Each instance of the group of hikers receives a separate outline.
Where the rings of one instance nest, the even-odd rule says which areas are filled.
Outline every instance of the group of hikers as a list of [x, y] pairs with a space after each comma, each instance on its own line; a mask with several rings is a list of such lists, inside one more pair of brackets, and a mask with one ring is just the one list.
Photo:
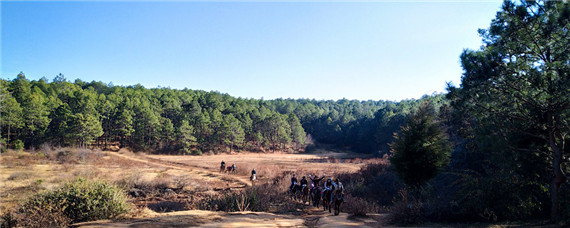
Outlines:
[[[335, 216], [340, 210], [340, 205], [344, 200], [344, 187], [338, 178], [334, 179], [331, 177], [327, 179], [321, 187], [320, 182], [327, 177], [325, 173], [321, 177], [309, 174], [307, 179], [304, 175], [299, 182], [295, 174], [292, 174], [291, 180], [290, 191], [295, 199], [299, 197], [305, 202], [308, 201], [313, 203], [314, 206], [318, 207], [321, 199], [325, 210], [327, 209], [331, 212], [331, 206], [335, 205]], [[309, 184], [309, 179], [311, 183]]]

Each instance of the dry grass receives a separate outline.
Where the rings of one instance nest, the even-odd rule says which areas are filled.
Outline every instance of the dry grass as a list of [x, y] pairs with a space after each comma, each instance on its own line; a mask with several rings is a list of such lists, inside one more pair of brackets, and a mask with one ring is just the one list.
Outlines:
[[211, 171], [218, 171], [221, 161], [225, 161], [228, 167], [235, 162], [237, 169], [237, 175], [249, 177], [252, 169], [256, 169], [258, 177], [263, 180], [270, 180], [287, 171], [298, 173], [302, 175], [314, 174], [321, 175], [325, 173], [329, 176], [340, 173], [351, 173], [356, 172], [363, 166], [367, 164], [380, 162], [381, 159], [366, 159], [350, 157], [345, 154], [329, 154], [335, 158], [328, 158], [328, 154], [299, 154], [265, 153], [242, 153], [238, 154], [226, 154], [195, 156], [150, 155], [150, 158], [186, 164], [190, 167], [197, 167], [207, 169]]
[[[39, 191], [53, 189], [72, 179], [79, 177], [106, 180], [119, 184], [128, 192], [138, 190], [144, 193], [130, 200], [141, 210], [131, 216], [144, 216], [141, 208], [153, 207], [159, 212], [173, 211], [183, 209], [196, 209], [203, 200], [227, 191], [241, 190], [243, 186], [238, 180], [247, 182], [252, 169], [255, 168], [261, 184], [266, 183], [273, 184], [272, 191], [278, 190], [283, 193], [288, 189], [290, 176], [294, 171], [299, 176], [314, 174], [331, 176], [336, 173], [357, 172], [361, 166], [379, 161], [350, 157], [345, 157], [341, 154], [332, 154], [336, 158], [328, 159], [326, 154], [286, 154], [274, 153], [266, 154], [254, 153], [226, 154], [195, 156], [145, 155], [122, 149], [117, 152], [71, 148], [54, 148], [48, 145], [43, 145], [39, 148], [30, 152], [9, 151], [0, 155], [0, 195], [1, 199], [0, 210], [5, 211], [15, 207], [18, 202], [29, 197], [34, 193]], [[238, 174], [218, 174], [218, 168], [223, 159], [228, 166], [235, 162]], [[281, 203], [280, 210], [295, 210], [295, 203]], [[242, 202], [241, 209], [253, 207]]]

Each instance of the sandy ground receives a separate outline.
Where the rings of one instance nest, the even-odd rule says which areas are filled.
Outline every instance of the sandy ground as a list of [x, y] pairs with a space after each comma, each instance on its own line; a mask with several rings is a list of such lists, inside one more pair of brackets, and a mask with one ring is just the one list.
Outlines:
[[74, 227], [94, 228], [95, 227], [389, 227], [383, 222], [385, 215], [374, 214], [367, 217], [352, 217], [345, 213], [335, 216], [325, 213], [299, 216], [289, 215], [281, 215], [264, 212], [234, 212], [230, 213], [195, 210], [183, 211], [149, 215], [147, 218], [122, 221], [112, 221], [106, 220], [74, 224]]

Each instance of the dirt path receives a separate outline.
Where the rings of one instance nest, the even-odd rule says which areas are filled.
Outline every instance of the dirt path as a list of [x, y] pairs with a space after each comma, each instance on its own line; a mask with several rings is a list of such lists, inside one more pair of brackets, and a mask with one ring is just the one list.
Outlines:
[[223, 181], [228, 182], [228, 188], [243, 188], [247, 186], [251, 186], [249, 179], [249, 177], [245, 177], [237, 175], [233, 175], [225, 174], [209, 170], [198, 166], [194, 166], [187, 164], [177, 162], [169, 161], [162, 160], [145, 156], [129, 155], [122, 154], [114, 152], [104, 152], [108, 155], [112, 157], [116, 157], [141, 163], [159, 167], [182, 170], [186, 172], [191, 175], [195, 175], [200, 176], [206, 180], [215, 181]]
[[313, 208], [308, 214], [299, 216], [291, 215], [285, 215], [262, 212], [230, 212], [232, 213], [195, 210], [183, 211], [164, 213], [155, 213], [146, 218], [121, 221], [113, 221], [105, 220], [75, 224], [72, 227], [167, 227], [390, 227], [384, 222], [386, 214], [374, 214], [367, 217], [354, 217], [342, 212], [339, 216], [334, 216], [319, 209]]

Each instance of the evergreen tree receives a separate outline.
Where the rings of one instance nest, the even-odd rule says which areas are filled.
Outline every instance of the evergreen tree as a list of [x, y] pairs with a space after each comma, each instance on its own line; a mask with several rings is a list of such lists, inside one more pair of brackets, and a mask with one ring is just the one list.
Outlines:
[[[570, 35], [568, 29], [570, 25], [570, 3], [566, 1], [525, 1], [519, 2], [505, 1], [502, 8], [487, 30], [479, 30], [485, 45], [479, 50], [465, 50], [460, 57], [464, 71], [461, 88], [450, 87], [449, 97], [453, 99], [454, 107], [464, 113], [473, 113], [472, 118], [475, 128], [482, 127], [476, 123], [491, 123], [495, 128], [490, 134], [506, 139], [509, 143], [505, 144], [507, 150], [514, 150], [520, 153], [538, 153], [550, 159], [550, 167], [552, 174], [550, 195], [551, 199], [551, 217], [556, 220], [559, 216], [558, 205], [558, 193], [561, 185], [567, 182], [565, 162], [569, 153], [565, 146], [570, 138], [570, 75]], [[534, 146], [517, 143], [522, 135], [534, 142]], [[473, 131], [475, 138], [487, 137]]]
[[98, 118], [90, 114], [77, 113], [73, 117], [73, 126], [74, 138], [76, 138], [77, 144], [81, 147], [86, 147], [96, 138], [103, 134], [102, 128]]
[[405, 183], [411, 186], [419, 187], [438, 174], [449, 162], [451, 146], [443, 130], [439, 125], [436, 119], [436, 114], [432, 105], [428, 104], [423, 104], [418, 111], [410, 116], [405, 127], [402, 127], [400, 134], [395, 134], [395, 142], [391, 144], [392, 152], [391, 163], [394, 169]]
[[[5, 93], [0, 95], [1, 102], [0, 105], [0, 125], [3, 130], [1, 135], [6, 138], [6, 142], [9, 146], [12, 134], [23, 126], [22, 117], [22, 109], [19, 104], [14, 97], [12, 97], [10, 93]], [[4, 130], [6, 131], [4, 136]]]
[[222, 132], [224, 140], [224, 143], [230, 148], [230, 152], [232, 152], [232, 148], [236, 145], [240, 145], [244, 140], [244, 131], [242, 127], [241, 128], [241, 123], [231, 114], [224, 116], [224, 118], [222, 128]]
[[193, 127], [187, 123], [189, 122], [185, 120], [183, 120], [179, 128], [179, 143], [180, 141], [182, 147], [182, 151], [187, 154], [191, 154], [192, 152], [192, 148], [196, 146], [196, 137], [194, 136], [195, 132], [194, 131], [194, 127]]

